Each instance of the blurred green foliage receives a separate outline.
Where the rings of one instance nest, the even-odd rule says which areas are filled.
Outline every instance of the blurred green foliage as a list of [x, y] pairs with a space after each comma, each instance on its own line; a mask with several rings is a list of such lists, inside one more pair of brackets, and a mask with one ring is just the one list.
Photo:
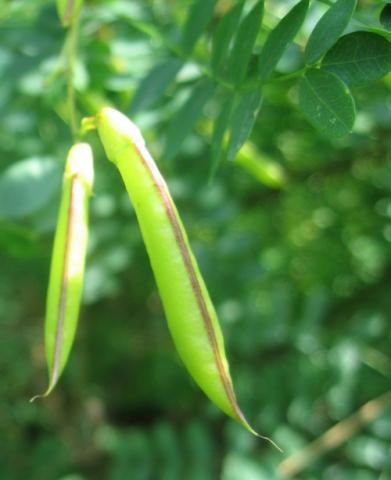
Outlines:
[[[204, 82], [200, 64], [210, 57], [210, 36], [195, 44], [196, 27], [183, 38], [185, 56], [167, 47], [180, 38], [190, 2], [100, 0], [87, 2], [82, 16], [75, 82], [79, 115], [91, 115], [102, 105], [112, 103], [138, 122], [174, 196], [222, 322], [233, 377], [244, 412], [260, 432], [271, 437], [285, 450], [282, 455], [222, 415], [193, 384], [174, 351], [134, 214], [118, 175], [106, 159], [94, 133], [88, 135], [96, 156], [96, 183], [91, 205], [91, 226], [84, 301], [77, 338], [70, 362], [57, 389], [48, 399], [30, 404], [28, 399], [47, 385], [42, 330], [52, 240], [61, 188], [61, 170], [72, 139], [67, 125], [66, 79], [60, 57], [66, 34], [57, 17], [55, 5], [47, 0], [1, 0], [0, 5], [0, 359], [0, 479], [11, 480], [159, 479], [168, 480], [270, 480], [282, 478], [278, 464], [367, 403], [385, 393], [390, 386], [391, 246], [391, 74], [373, 84], [353, 88], [358, 113], [352, 134], [331, 141], [316, 132], [297, 109], [298, 87], [294, 79], [265, 86], [262, 106], [250, 139], [236, 161], [222, 162], [210, 183], [212, 124], [228, 97]], [[391, 412], [386, 410], [373, 421], [360, 427], [348, 441], [314, 459], [295, 477], [305, 480], [387, 480], [390, 470]], [[302, 32], [278, 64], [277, 71], [284, 74], [301, 67], [294, 60], [326, 5], [313, 1]], [[383, 1], [361, 1], [356, 17], [363, 21], [385, 10]], [[182, 142], [191, 125], [183, 124], [179, 133], [172, 125], [192, 98], [195, 127]], [[265, 3], [272, 25], [294, 2], [271, 0]], [[214, 32], [215, 19], [207, 27]]]

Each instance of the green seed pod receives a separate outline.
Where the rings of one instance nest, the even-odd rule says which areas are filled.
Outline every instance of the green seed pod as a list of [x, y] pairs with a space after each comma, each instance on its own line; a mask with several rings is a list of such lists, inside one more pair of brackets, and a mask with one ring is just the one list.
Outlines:
[[66, 27], [70, 26], [71, 24], [78, 16], [84, 0], [56, 0], [57, 6], [58, 15], [60, 19], [63, 26]]
[[117, 167], [122, 177], [136, 213], [163, 304], [171, 333], [178, 352], [189, 372], [204, 392], [220, 409], [240, 423], [251, 432], [257, 435], [245, 418], [238, 405], [234, 391], [225, 352], [223, 338], [216, 313], [190, 247], [184, 228], [166, 184], [155, 163], [145, 146], [143, 138], [137, 127], [124, 115], [112, 108], [104, 108], [97, 114], [97, 129], [108, 157]]
[[63, 181], [62, 195], [52, 254], [49, 284], [47, 296], [45, 326], [45, 345], [49, 374], [49, 384], [45, 393], [38, 396], [47, 396], [54, 388], [66, 364], [75, 335], [80, 306], [83, 283], [86, 251], [88, 234], [88, 209], [93, 180], [93, 162], [92, 151], [89, 145], [85, 143], [80, 143], [73, 146], [69, 152], [66, 163]]

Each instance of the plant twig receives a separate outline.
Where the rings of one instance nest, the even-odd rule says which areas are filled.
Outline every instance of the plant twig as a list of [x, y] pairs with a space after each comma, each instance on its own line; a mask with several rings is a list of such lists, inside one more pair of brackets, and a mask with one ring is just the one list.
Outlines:
[[346, 442], [351, 436], [365, 424], [371, 422], [389, 408], [391, 408], [391, 391], [390, 391], [364, 404], [359, 410], [349, 417], [333, 426], [317, 439], [309, 444], [301, 450], [295, 453], [281, 462], [278, 467], [279, 473], [285, 477], [294, 477], [311, 463], [318, 457]]
[[363, 350], [361, 357], [362, 362], [374, 370], [381, 374], [387, 378], [391, 378], [391, 363], [390, 359], [386, 355], [379, 351], [373, 348], [368, 347]]
[[[235, 85], [215, 73], [208, 65], [198, 58], [192, 56], [188, 56], [183, 53], [180, 48], [157, 29], [139, 21], [132, 21], [131, 23], [134, 28], [156, 40], [157, 40], [176, 56], [185, 62], [190, 61], [196, 64], [202, 74], [230, 92], [246, 92], [263, 86], [263, 82], [258, 79], [250, 78], [248, 81], [241, 85]], [[300, 76], [307, 68], [303, 68], [285, 75], [281, 75], [270, 80], [266, 83], [277, 81], [283, 81]]]
[[71, 22], [66, 40], [66, 69], [67, 91], [67, 102], [68, 118], [72, 134], [75, 140], [76, 139], [78, 128], [78, 123], [76, 109], [76, 99], [74, 85], [74, 80], [77, 52], [78, 37], [80, 20], [80, 15], [78, 14]]

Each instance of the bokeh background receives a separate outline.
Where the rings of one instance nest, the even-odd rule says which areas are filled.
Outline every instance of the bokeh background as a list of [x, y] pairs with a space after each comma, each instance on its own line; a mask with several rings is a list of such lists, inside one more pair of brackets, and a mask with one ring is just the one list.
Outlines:
[[[131, 115], [142, 128], [149, 146], [170, 187], [221, 320], [234, 381], [243, 410], [259, 432], [273, 438], [284, 450], [283, 454], [228, 419], [209, 402], [187, 374], [174, 349], [136, 220], [118, 173], [106, 159], [95, 133], [87, 135], [95, 154], [96, 182], [91, 203], [90, 236], [83, 305], [76, 341], [65, 373], [51, 397], [30, 404], [29, 397], [44, 390], [47, 381], [43, 339], [43, 323], [49, 264], [65, 157], [72, 141], [66, 121], [66, 84], [60, 56], [66, 33], [59, 23], [53, 2], [41, 0], [0, 1], [0, 478], [6, 480], [149, 480], [271, 480], [284, 478], [350, 480], [390, 480], [391, 413], [387, 406], [390, 383], [391, 249], [391, 77], [354, 91], [358, 113], [353, 134], [332, 142], [320, 136], [298, 112], [296, 80], [267, 85], [261, 113], [245, 148], [255, 163], [237, 160], [223, 163], [209, 183], [211, 124], [222, 100], [217, 95], [203, 108], [203, 115], [172, 158], [164, 157], [170, 122], [192, 91], [200, 73], [195, 62], [187, 61], [153, 104], [146, 97], [131, 109], [132, 99], [146, 73], [168, 55], [156, 31], [163, 31], [175, 39], [189, 6], [187, 1], [89, 1], [83, 14], [75, 81], [79, 115], [93, 114], [102, 104], [111, 104]], [[300, 63], [300, 44], [326, 6], [314, 1], [306, 25], [279, 65], [279, 72], [288, 72]], [[267, 6], [276, 16], [294, 2], [267, 1]], [[307, 446], [336, 424], [330, 443], [319, 441], [308, 451]], [[204, 41], [196, 53], [201, 59], [209, 54]], [[372, 2], [358, 2], [361, 13]], [[357, 411], [350, 423], [343, 422]]]

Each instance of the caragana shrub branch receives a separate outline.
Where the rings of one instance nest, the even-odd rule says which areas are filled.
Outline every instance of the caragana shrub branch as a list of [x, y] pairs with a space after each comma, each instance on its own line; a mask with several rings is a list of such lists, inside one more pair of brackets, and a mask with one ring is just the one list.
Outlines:
[[63, 26], [68, 29], [64, 47], [65, 65], [65, 74], [67, 82], [67, 109], [69, 125], [74, 139], [76, 138], [78, 131], [78, 122], [76, 108], [76, 99], [74, 83], [76, 63], [78, 38], [80, 22], [80, 15], [83, 4], [83, 0], [57, 0], [57, 8], [60, 19]]
[[[194, 83], [194, 88], [189, 100], [181, 106], [167, 128], [164, 157], [169, 159], [178, 153], [184, 140], [200, 119], [210, 120], [211, 115], [205, 116], [203, 107], [210, 101], [212, 107], [217, 97], [222, 105], [221, 110], [214, 108], [215, 113], [212, 119], [215, 129], [220, 128], [220, 133], [211, 135], [211, 171], [215, 172], [224, 159], [233, 160], [243, 145], [249, 138], [258, 117], [262, 111], [262, 98], [269, 93], [265, 86], [284, 81], [289, 89], [294, 88], [297, 106], [304, 116], [320, 134], [330, 140], [346, 136], [352, 132], [356, 115], [355, 88], [380, 79], [391, 70], [391, 54], [390, 33], [385, 26], [362, 23], [356, 0], [337, 0], [333, 2], [326, 2], [328, 7], [316, 22], [308, 38], [304, 37], [303, 26], [319, 2], [303, 0], [287, 5], [285, 12], [271, 29], [267, 20], [274, 15], [272, 4], [264, 8], [264, 14], [259, 16], [256, 12], [262, 10], [264, 2], [237, 1], [217, 9], [215, 14], [205, 7], [205, 15], [210, 15], [208, 27], [198, 33], [198, 40], [193, 39], [191, 48], [181, 45], [189, 35], [185, 34], [196, 16], [204, 7], [204, 2], [195, 0], [177, 37], [181, 39], [176, 43], [159, 30], [157, 25], [146, 29], [145, 22], [129, 21], [133, 27], [157, 39], [166, 50], [167, 60], [152, 68], [139, 83], [130, 106], [130, 111], [134, 114], [153, 105], [175, 81], [179, 68], [173, 69], [169, 80], [165, 74], [163, 83], [158, 80], [160, 72], [166, 72], [175, 57], [183, 66], [189, 63], [197, 65], [199, 74]], [[208, 81], [216, 87], [199, 107], [198, 115], [194, 115], [192, 99], [198, 84]], [[292, 54], [289, 49], [299, 37], [299, 43], [295, 44], [295, 66], [289, 70], [280, 71], [279, 64], [284, 59], [288, 61]], [[220, 117], [226, 117], [225, 102], [232, 100], [232, 114], [222, 122]], [[259, 102], [246, 102], [246, 95], [258, 96]], [[381, 18], [381, 8], [373, 13]], [[240, 136], [234, 134], [240, 129], [244, 130]], [[157, 87], [151, 94], [151, 84]], [[252, 36], [251, 31], [257, 31], [258, 35]]]
[[[47, 299], [45, 326], [45, 344], [49, 376], [48, 388], [41, 396], [47, 396], [56, 385], [66, 365], [75, 335], [82, 293], [88, 233], [88, 205], [93, 183], [93, 163], [91, 146], [76, 141], [90, 129], [96, 128], [108, 158], [118, 169], [135, 210], [175, 346], [188, 371], [207, 396], [224, 412], [252, 433], [260, 436], [249, 423], [239, 407], [229, 369], [222, 333], [215, 310], [192, 250], [183, 224], [163, 177], [146, 147], [140, 131], [127, 117], [113, 108], [106, 107], [83, 121], [79, 129], [74, 80], [82, 0], [57, 0], [57, 8], [63, 26], [68, 29], [65, 48], [66, 62], [68, 121], [75, 143], [69, 152], [65, 167], [62, 196], [54, 242]], [[223, 158], [236, 159], [253, 171], [258, 168], [252, 160], [253, 149], [247, 144], [264, 99], [264, 85], [298, 78], [297, 90], [299, 106], [305, 116], [322, 135], [335, 138], [348, 134], [354, 128], [355, 106], [351, 88], [379, 79], [391, 70], [391, 48], [386, 30], [352, 32], [344, 35], [357, 7], [357, 0], [338, 0], [327, 3], [329, 8], [318, 20], [301, 51], [302, 61], [300, 67], [286, 74], [275, 75], [279, 63], [301, 29], [310, 8], [310, 0], [300, 0], [293, 5], [271, 30], [263, 26], [265, 13], [263, 0], [252, 2], [238, 1], [219, 17], [217, 28], [213, 31], [209, 48], [210, 58], [200, 62], [194, 50], [213, 19], [216, 3], [195, 0], [180, 35], [180, 45], [170, 41], [157, 29], [136, 21], [132, 25], [159, 40], [166, 49], [177, 57], [176, 61], [155, 67], [144, 78], [136, 92], [130, 109], [154, 103], [142, 96], [153, 91], [151, 87], [163, 66], [168, 72], [166, 82], [157, 93], [161, 96], [186, 62], [195, 58], [199, 69], [199, 75], [192, 94], [174, 117], [168, 129], [166, 146], [163, 155], [168, 159], [177, 153], [184, 138], [190, 132], [208, 101], [222, 95], [224, 99], [214, 121], [212, 139], [211, 179]], [[281, 187], [283, 175], [278, 168], [270, 168], [257, 175], [261, 180], [274, 188]], [[267, 32], [260, 46], [259, 39], [261, 30]]]
[[[96, 127], [108, 157], [117, 167], [123, 179], [137, 216], [167, 317], [169, 327], [178, 352], [189, 372], [204, 392], [221, 410], [244, 426], [251, 433], [268, 441], [279, 449], [272, 440], [257, 433], [247, 421], [238, 404], [229, 370], [222, 333], [215, 310], [188, 241], [187, 235], [167, 186], [154, 161], [146, 148], [142, 135], [134, 124], [119, 112], [111, 108], [104, 108], [95, 117], [84, 119], [80, 129], [76, 128], [76, 110], [73, 80], [79, 18], [82, 2], [58, 1], [58, 11], [63, 25], [70, 28], [67, 38], [69, 124], [74, 137], [77, 130], [81, 136], [89, 130]], [[75, 336], [82, 294], [88, 234], [88, 207], [93, 184], [93, 161], [91, 147], [86, 143], [77, 143], [69, 150], [64, 173], [62, 195], [52, 256], [45, 319], [45, 345], [49, 376], [48, 386], [45, 392], [32, 398], [45, 397], [54, 389], [67, 362]]]

